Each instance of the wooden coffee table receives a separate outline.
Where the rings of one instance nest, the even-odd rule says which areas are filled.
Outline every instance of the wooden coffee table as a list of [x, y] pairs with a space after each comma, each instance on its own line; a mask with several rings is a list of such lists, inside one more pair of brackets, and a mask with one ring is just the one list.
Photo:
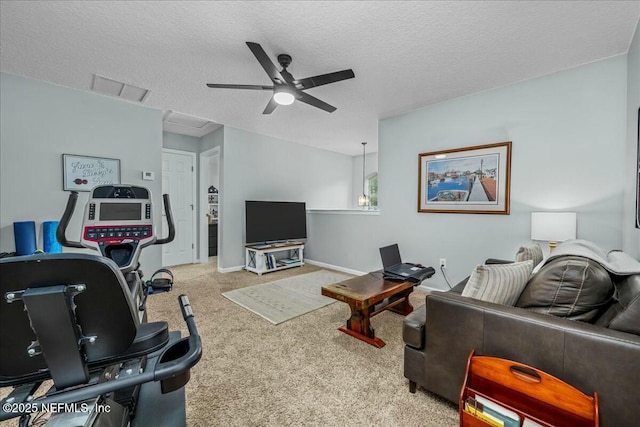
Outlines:
[[380, 271], [371, 273], [328, 286], [322, 287], [321, 293], [325, 296], [350, 304], [351, 316], [346, 322], [346, 327], [340, 327], [339, 330], [378, 348], [385, 346], [384, 341], [379, 338], [375, 337], [375, 333], [370, 323], [370, 318], [386, 310], [390, 310], [403, 315], [411, 313], [413, 308], [409, 301], [409, 296], [413, 290], [416, 283], [384, 280]]

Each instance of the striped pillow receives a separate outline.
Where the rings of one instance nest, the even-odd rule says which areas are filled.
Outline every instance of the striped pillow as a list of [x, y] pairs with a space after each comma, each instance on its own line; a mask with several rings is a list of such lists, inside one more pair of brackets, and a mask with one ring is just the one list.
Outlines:
[[528, 260], [532, 260], [534, 267], [541, 263], [543, 259], [543, 254], [542, 249], [539, 244], [535, 243], [525, 246], [521, 246], [518, 250], [515, 257], [515, 261], [519, 262]]
[[480, 265], [476, 266], [469, 279], [462, 293], [462, 296], [495, 303], [503, 305], [514, 306], [525, 287], [531, 274], [533, 267], [533, 260], [522, 261], [509, 264]]

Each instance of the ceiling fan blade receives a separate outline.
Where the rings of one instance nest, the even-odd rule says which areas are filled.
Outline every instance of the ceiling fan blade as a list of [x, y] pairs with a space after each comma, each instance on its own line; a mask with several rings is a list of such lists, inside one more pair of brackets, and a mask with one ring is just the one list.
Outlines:
[[354, 72], [350, 69], [340, 71], [306, 78], [299, 80], [295, 82], [297, 89], [307, 89], [348, 79], [356, 77], [355, 76]]
[[275, 101], [273, 97], [271, 97], [268, 103], [263, 112], [263, 114], [271, 114], [275, 109], [278, 105], [276, 101]]
[[321, 100], [301, 91], [297, 91], [297, 99], [300, 101], [321, 109], [330, 113], [336, 110], [337, 108]]
[[208, 87], [213, 88], [239, 89], [262, 90], [273, 90], [274, 88], [273, 86], [253, 85], [231, 84], [207, 84]]
[[258, 43], [250, 42], [245, 42], [250, 49], [269, 77], [272, 81], [280, 83], [284, 83], [285, 81], [283, 77], [268, 56], [262, 47]]

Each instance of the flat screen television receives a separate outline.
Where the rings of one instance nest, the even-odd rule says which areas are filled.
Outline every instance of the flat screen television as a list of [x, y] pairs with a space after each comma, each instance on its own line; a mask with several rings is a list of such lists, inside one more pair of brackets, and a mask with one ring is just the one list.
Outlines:
[[306, 207], [304, 202], [249, 201], [245, 201], [245, 207], [246, 243], [250, 244], [292, 240], [306, 239]]

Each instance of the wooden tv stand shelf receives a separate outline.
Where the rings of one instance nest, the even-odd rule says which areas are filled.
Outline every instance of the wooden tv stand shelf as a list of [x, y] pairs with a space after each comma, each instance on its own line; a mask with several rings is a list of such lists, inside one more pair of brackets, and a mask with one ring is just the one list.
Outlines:
[[[506, 427], [524, 427], [531, 426], [554, 427], [599, 427], [598, 395], [589, 396], [559, 379], [539, 370], [523, 364], [504, 359], [484, 356], [475, 356], [473, 350], [469, 357], [466, 375], [460, 395], [459, 410], [461, 427], [483, 427], [499, 425]], [[497, 417], [504, 424], [494, 424]]]
[[259, 275], [270, 272], [304, 265], [303, 256], [304, 242], [291, 242], [245, 245], [245, 270], [256, 273]]

